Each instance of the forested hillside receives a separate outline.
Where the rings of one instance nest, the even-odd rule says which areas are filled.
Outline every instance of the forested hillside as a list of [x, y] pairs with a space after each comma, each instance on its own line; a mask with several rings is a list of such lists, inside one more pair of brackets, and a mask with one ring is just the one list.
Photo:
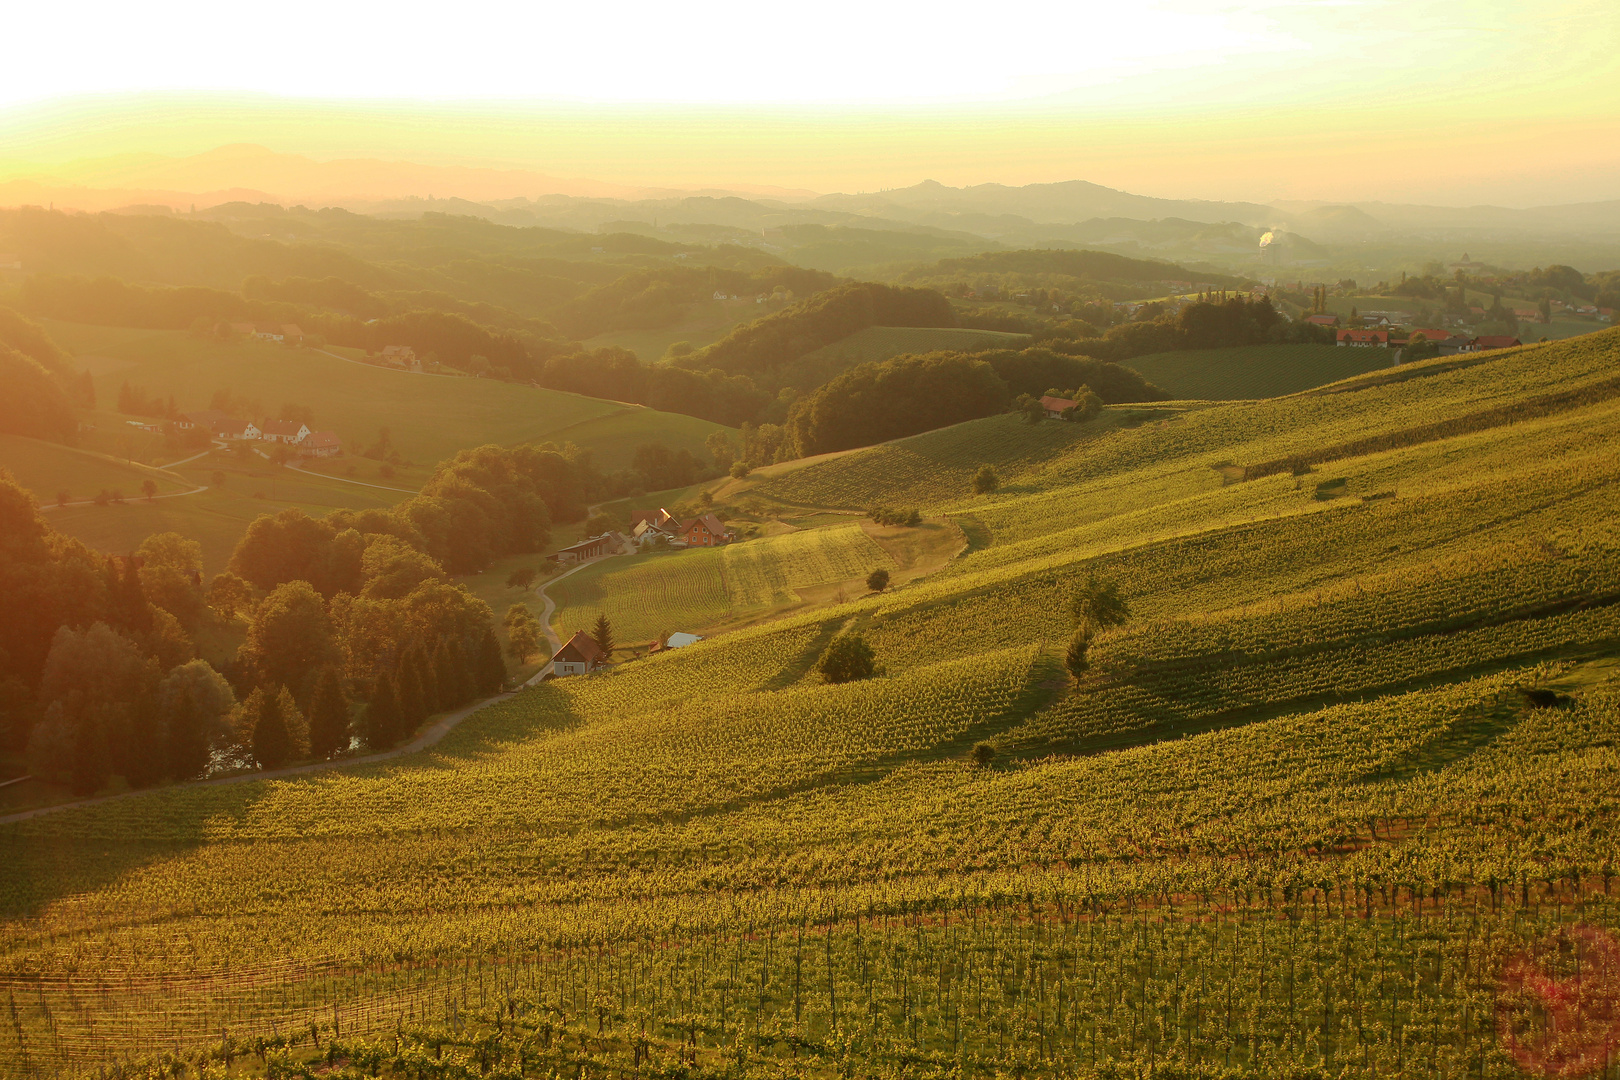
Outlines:
[[1550, 1028], [1538, 979], [1608, 978], [1620, 700], [1615, 653], [1620, 627], [1620, 329], [1566, 342], [1428, 361], [1265, 402], [1108, 407], [1081, 423], [1000, 415], [715, 486], [723, 503], [912, 508], [955, 522], [969, 549], [939, 572], [591, 675], [547, 682], [473, 714], [431, 752], [268, 782], [178, 788], [2, 824], [0, 980], [16, 1010], [0, 1031], [0, 1063], [12, 1072], [93, 1072], [107, 1061], [150, 1060], [172, 1075], [349, 1072], [389, 1077], [491, 1075], [1256, 1076], [1512, 1077]]

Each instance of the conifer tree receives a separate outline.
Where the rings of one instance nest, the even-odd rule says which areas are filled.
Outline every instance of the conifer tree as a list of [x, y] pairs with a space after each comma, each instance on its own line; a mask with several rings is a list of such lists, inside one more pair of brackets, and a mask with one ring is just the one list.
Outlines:
[[400, 723], [399, 709], [394, 681], [386, 672], [377, 677], [364, 720], [362, 735], [367, 747], [373, 750], [382, 750], [393, 746], [397, 740]]
[[469, 701], [473, 696], [473, 688], [468, 673], [465, 654], [458, 644], [444, 640], [434, 653], [434, 668], [440, 694], [438, 707], [443, 710], [455, 708]]
[[395, 733], [397, 738], [402, 738], [414, 732], [426, 718], [428, 714], [417, 663], [408, 653], [400, 663], [395, 680], [395, 692], [398, 705], [398, 726]]
[[348, 748], [351, 736], [349, 708], [337, 669], [333, 666], [326, 666], [319, 674], [312, 699], [309, 719], [311, 756], [318, 760], [324, 760]]
[[285, 726], [288, 732], [292, 760], [303, 760], [309, 756], [309, 734], [308, 719], [299, 708], [292, 692], [287, 687], [282, 687], [278, 694], [278, 703]]
[[419, 645], [415, 651], [415, 661], [419, 678], [423, 689], [423, 700], [425, 713], [430, 715], [441, 710], [442, 692], [433, 655], [425, 648]]
[[611, 625], [605, 613], [600, 613], [590, 635], [602, 651], [604, 661], [609, 660], [615, 645]]
[[492, 629], [486, 628], [477, 646], [476, 679], [479, 691], [486, 694], [491, 694], [500, 690], [505, 681], [507, 674], [499, 643]]
[[278, 687], [275, 691], [256, 691], [256, 713], [252, 718], [251, 748], [254, 759], [262, 769], [273, 769], [281, 767], [291, 760], [294, 752], [293, 741], [283, 711], [282, 695], [285, 688]]

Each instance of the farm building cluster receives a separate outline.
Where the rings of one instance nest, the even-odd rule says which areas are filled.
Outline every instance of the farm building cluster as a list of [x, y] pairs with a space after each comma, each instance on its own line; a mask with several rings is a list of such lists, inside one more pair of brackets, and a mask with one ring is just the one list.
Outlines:
[[307, 424], [297, 421], [266, 420], [262, 425], [232, 416], [220, 410], [208, 409], [181, 414], [174, 425], [182, 431], [203, 430], [216, 439], [232, 442], [257, 441], [281, 444], [296, 448], [303, 457], [332, 457], [342, 453], [342, 443], [337, 433], [329, 431], [312, 431]]
[[[592, 673], [608, 665], [609, 657], [590, 634], [580, 629], [553, 656], [548, 674], [552, 677], [562, 677]], [[677, 632], [635, 647], [633, 651], [639, 655], [651, 655], [684, 647], [704, 640], [701, 635], [684, 632]]]

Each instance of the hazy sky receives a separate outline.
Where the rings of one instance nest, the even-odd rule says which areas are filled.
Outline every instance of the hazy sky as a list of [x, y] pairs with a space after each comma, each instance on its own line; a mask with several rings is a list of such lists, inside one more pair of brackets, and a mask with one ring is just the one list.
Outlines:
[[1327, 0], [1323, 2], [894, 3], [835, 0], [806, 5], [717, 2], [366, 4], [289, 0], [270, 7], [176, 0], [152, 6], [64, 0], [8, 12], [8, 61], [0, 67], [0, 159], [49, 163], [142, 150], [185, 154], [236, 141], [322, 157], [372, 155], [505, 164], [629, 183], [696, 184], [751, 183], [852, 191], [937, 179], [949, 183], [1085, 179], [1153, 194], [1231, 198], [1391, 198], [1528, 203], [1616, 197], [1620, 175], [1620, 5], [1608, 0]]

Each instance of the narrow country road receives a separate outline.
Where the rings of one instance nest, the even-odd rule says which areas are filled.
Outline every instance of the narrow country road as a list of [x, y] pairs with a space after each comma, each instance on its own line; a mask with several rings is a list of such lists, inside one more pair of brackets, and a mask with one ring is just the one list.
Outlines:
[[[578, 563], [555, 577], [535, 587], [536, 592], [543, 601], [543, 610], [539, 619], [553, 655], [562, 647], [563, 642], [552, 627], [552, 619], [556, 607], [554, 599], [547, 592], [548, 588], [586, 567], [606, 559], [635, 553], [628, 544], [617, 551], [608, 555]], [[528, 686], [537, 685], [552, 670], [549, 659], [524, 685]], [[596, 507], [591, 507], [590, 512], [594, 513]]]
[[309, 774], [339, 767], [375, 763], [418, 752], [438, 743], [466, 717], [486, 706], [513, 696], [510, 692], [502, 692], [441, 716], [409, 742], [386, 751], [265, 771], [253, 772], [77, 800], [18, 812], [0, 817], [0, 825], [15, 823], [69, 809], [95, 805], [132, 797], [180, 788], [221, 786], [245, 782], [280, 779]]

